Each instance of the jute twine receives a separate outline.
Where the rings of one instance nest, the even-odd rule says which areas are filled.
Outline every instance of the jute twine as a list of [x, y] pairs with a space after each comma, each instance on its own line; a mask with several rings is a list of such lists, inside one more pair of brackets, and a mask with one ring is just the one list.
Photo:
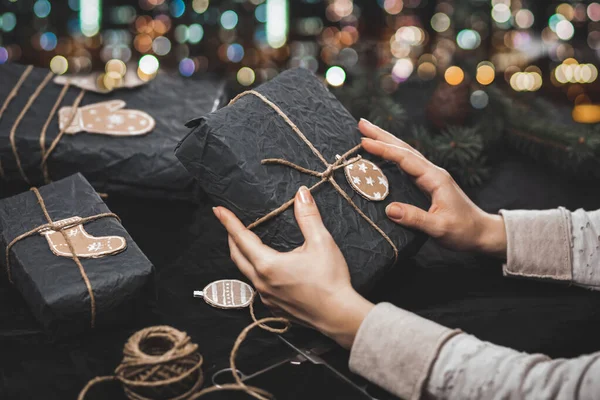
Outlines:
[[[13, 99], [15, 98], [20, 88], [26, 79], [33, 69], [33, 66], [29, 65], [25, 70], [13, 88], [9, 93], [7, 97], [0, 108], [0, 121], [4, 113]], [[5, 178], [4, 168], [3, 170], [1, 159], [0, 160], [0, 178]]]
[[[40, 133], [39, 141], [42, 158], [40, 166], [46, 185], [51, 182], [49, 175], [47, 164], [48, 159], [55, 149], [58, 144], [77, 115], [77, 110], [85, 94], [85, 89], [82, 89], [72, 105], [70, 114], [65, 124], [47, 150], [46, 148], [46, 136], [47, 130], [66, 94], [70, 86], [69, 83], [66, 83], [57, 98], [44, 124]], [[31, 184], [23, 168], [21, 159], [18, 153], [16, 142], [16, 135], [18, 127], [28, 111], [55, 74], [49, 71], [48, 73], [29, 98], [26, 104], [15, 120], [9, 134], [9, 140], [11, 145], [11, 149], [18, 169], [21, 176], [27, 184]], [[0, 119], [10, 103], [18, 93], [21, 87], [33, 69], [33, 66], [28, 66], [5, 100], [0, 110]], [[5, 173], [0, 159], [0, 178], [5, 178]]]
[[[96, 313], [96, 305], [95, 298], [91, 283], [87, 274], [79, 258], [76, 253], [74, 246], [70, 238], [66, 232], [73, 225], [63, 224], [58, 224], [54, 222], [49, 214], [43, 199], [37, 188], [31, 188], [37, 199], [45, 218], [48, 222], [18, 236], [9, 243], [6, 248], [6, 268], [9, 281], [13, 284], [10, 262], [10, 251], [14, 245], [22, 240], [40, 233], [46, 230], [53, 230], [61, 233], [71, 252], [71, 257], [77, 266], [87, 289], [90, 300], [90, 324], [93, 329], [95, 327]], [[92, 216], [79, 219], [76, 224], [84, 224], [104, 218], [114, 218], [120, 221], [119, 217], [113, 213], [102, 213]]]
[[[394, 263], [398, 259], [398, 250], [396, 246], [387, 234], [358, 207], [344, 190], [339, 185], [334, 178], [335, 171], [355, 162], [359, 160], [360, 156], [349, 159], [347, 159], [361, 149], [362, 145], [358, 145], [349, 150], [340, 157], [333, 163], [329, 163], [319, 151], [289, 117], [275, 104], [259, 92], [252, 90], [238, 94], [229, 104], [232, 105], [243, 97], [249, 95], [255, 96], [275, 111], [290, 127], [293, 131], [310, 149], [313, 153], [325, 165], [325, 170], [321, 172], [308, 169], [297, 165], [285, 159], [262, 159], [261, 164], [280, 164], [294, 169], [302, 173], [311, 175], [320, 178], [320, 181], [308, 188], [311, 192], [320, 186], [324, 183], [329, 182], [333, 187], [363, 219], [381, 235], [389, 244], [392, 248], [394, 253]], [[250, 224], [247, 228], [252, 229], [267, 221], [281, 214], [288, 209], [294, 204], [295, 196], [274, 210]]]
[[[79, 394], [78, 400], [84, 400], [90, 389], [97, 384], [110, 381], [120, 381], [129, 400], [194, 400], [216, 391], [242, 391], [259, 400], [268, 400], [273, 398], [272, 394], [262, 389], [247, 385], [242, 380], [237, 371], [235, 360], [240, 347], [250, 331], [257, 327], [270, 332], [280, 334], [285, 333], [290, 327], [289, 319], [278, 317], [269, 317], [258, 320], [254, 312], [254, 296], [250, 305], [250, 312], [253, 322], [241, 331], [234, 344], [229, 359], [230, 367], [235, 383], [208, 387], [199, 391], [204, 381], [202, 369], [203, 357], [198, 351], [198, 346], [192, 342], [188, 335], [169, 326], [158, 326], [146, 328], [132, 335], [124, 346], [122, 363], [116, 368], [114, 375], [97, 377], [89, 381]], [[266, 325], [268, 323], [282, 323], [282, 328], [276, 328]]]

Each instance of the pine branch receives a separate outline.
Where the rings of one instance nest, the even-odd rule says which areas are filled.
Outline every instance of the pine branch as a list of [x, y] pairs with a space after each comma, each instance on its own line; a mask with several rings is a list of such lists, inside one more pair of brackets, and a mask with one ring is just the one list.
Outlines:
[[489, 170], [486, 165], [486, 159], [483, 155], [484, 147], [484, 141], [476, 128], [472, 127], [450, 127], [435, 137], [424, 126], [414, 126], [403, 139], [410, 144], [432, 162], [437, 165], [448, 170], [461, 185], [477, 186], [489, 177]]

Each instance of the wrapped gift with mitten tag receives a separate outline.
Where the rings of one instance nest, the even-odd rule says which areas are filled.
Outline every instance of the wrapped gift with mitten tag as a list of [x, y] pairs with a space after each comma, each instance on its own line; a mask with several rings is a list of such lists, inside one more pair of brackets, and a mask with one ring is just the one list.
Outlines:
[[408, 203], [427, 209], [428, 201], [408, 177], [393, 164], [371, 157], [360, 149], [361, 135], [357, 128], [357, 122], [317, 78], [307, 70], [297, 69], [287, 71], [253, 91], [242, 93], [227, 106], [204, 117], [188, 122], [193, 129], [177, 148], [176, 155], [197, 179], [203, 190], [219, 204], [229, 208], [267, 244], [281, 251], [289, 251], [301, 245], [304, 240], [295, 220], [292, 208], [293, 198], [300, 186], [305, 185], [311, 189], [326, 226], [340, 247], [349, 265], [353, 286], [364, 293], [397, 261], [414, 253], [424, 241], [424, 236], [395, 224], [386, 217], [385, 206], [393, 201]]
[[10, 182], [12, 187], [21, 183], [24, 189], [32, 185], [42, 185], [78, 172], [82, 173], [98, 192], [190, 200], [194, 200], [199, 192], [194, 180], [173, 154], [173, 150], [187, 132], [183, 122], [199, 114], [206, 114], [219, 108], [225, 101], [224, 83], [217, 79], [194, 79], [161, 72], [151, 81], [145, 82], [136, 77], [134, 69], [125, 73], [126, 66], [122, 65], [124, 77], [113, 71], [104, 76], [109, 78], [116, 74], [119, 85], [109, 90], [103, 84], [102, 75], [70, 76], [57, 76], [45, 69], [15, 64], [0, 65], [0, 181]]
[[21, 293], [34, 315], [49, 335], [57, 337], [128, 322], [152, 305], [155, 299], [154, 290], [153, 266], [122, 226], [118, 217], [110, 211], [89, 183], [79, 173], [72, 176], [0, 201], [0, 261], [6, 272], [6, 277]]

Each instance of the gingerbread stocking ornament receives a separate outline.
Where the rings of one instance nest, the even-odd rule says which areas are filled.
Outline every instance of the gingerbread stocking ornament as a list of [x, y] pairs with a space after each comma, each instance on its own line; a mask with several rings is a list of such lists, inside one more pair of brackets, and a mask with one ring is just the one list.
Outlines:
[[[155, 120], [148, 114], [142, 111], [124, 108], [126, 104], [123, 100], [111, 100], [80, 107], [75, 110], [76, 114], [70, 126], [66, 127], [65, 133], [72, 134], [83, 132], [116, 136], [135, 136], [147, 134], [155, 127]], [[72, 107], [62, 107], [59, 111], [59, 128], [63, 130], [71, 117], [72, 113]]]
[[[126, 249], [126, 241], [123, 237], [117, 236], [109, 236], [95, 237], [86, 232], [82, 224], [77, 223], [82, 219], [79, 217], [73, 217], [56, 222], [56, 224], [62, 228], [70, 240], [77, 256], [81, 258], [98, 258], [119, 253]], [[57, 256], [72, 257], [70, 249], [62, 233], [51, 229], [40, 232], [46, 238], [52, 252]]]

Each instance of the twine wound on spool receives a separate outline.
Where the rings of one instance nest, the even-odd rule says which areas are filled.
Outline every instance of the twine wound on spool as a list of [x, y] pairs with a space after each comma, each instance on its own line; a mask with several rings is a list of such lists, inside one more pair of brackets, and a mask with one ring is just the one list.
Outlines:
[[[291, 325], [288, 319], [280, 317], [269, 317], [258, 320], [255, 315], [253, 306], [255, 295], [250, 304], [250, 312], [253, 322], [240, 333], [235, 342], [230, 355], [230, 367], [235, 383], [213, 386], [199, 390], [205, 380], [202, 370], [203, 357], [198, 351], [198, 347], [187, 334], [169, 326], [156, 326], [143, 329], [132, 335], [124, 346], [122, 363], [115, 369], [115, 375], [97, 377], [89, 381], [81, 391], [77, 400], [84, 400], [89, 390], [98, 383], [112, 381], [120, 381], [127, 398], [131, 400], [195, 400], [207, 394], [219, 391], [242, 391], [259, 400], [273, 399], [273, 395], [262, 389], [246, 385], [238, 373], [235, 362], [238, 350], [250, 331], [257, 327], [270, 332], [280, 334], [285, 333]], [[283, 328], [275, 328], [265, 324], [274, 322], [283, 324]]]
[[168, 326], [154, 326], [139, 331], [132, 335], [126, 343], [123, 350], [123, 359], [120, 365], [115, 369], [115, 375], [98, 377], [89, 381], [79, 394], [78, 400], [83, 400], [91, 387], [101, 382], [112, 381], [120, 381], [127, 397], [131, 400], [144, 400], [161, 399], [180, 400], [187, 399], [202, 386], [204, 380], [201, 367], [204, 360], [197, 350], [198, 346], [192, 342], [189, 336], [185, 333]]

